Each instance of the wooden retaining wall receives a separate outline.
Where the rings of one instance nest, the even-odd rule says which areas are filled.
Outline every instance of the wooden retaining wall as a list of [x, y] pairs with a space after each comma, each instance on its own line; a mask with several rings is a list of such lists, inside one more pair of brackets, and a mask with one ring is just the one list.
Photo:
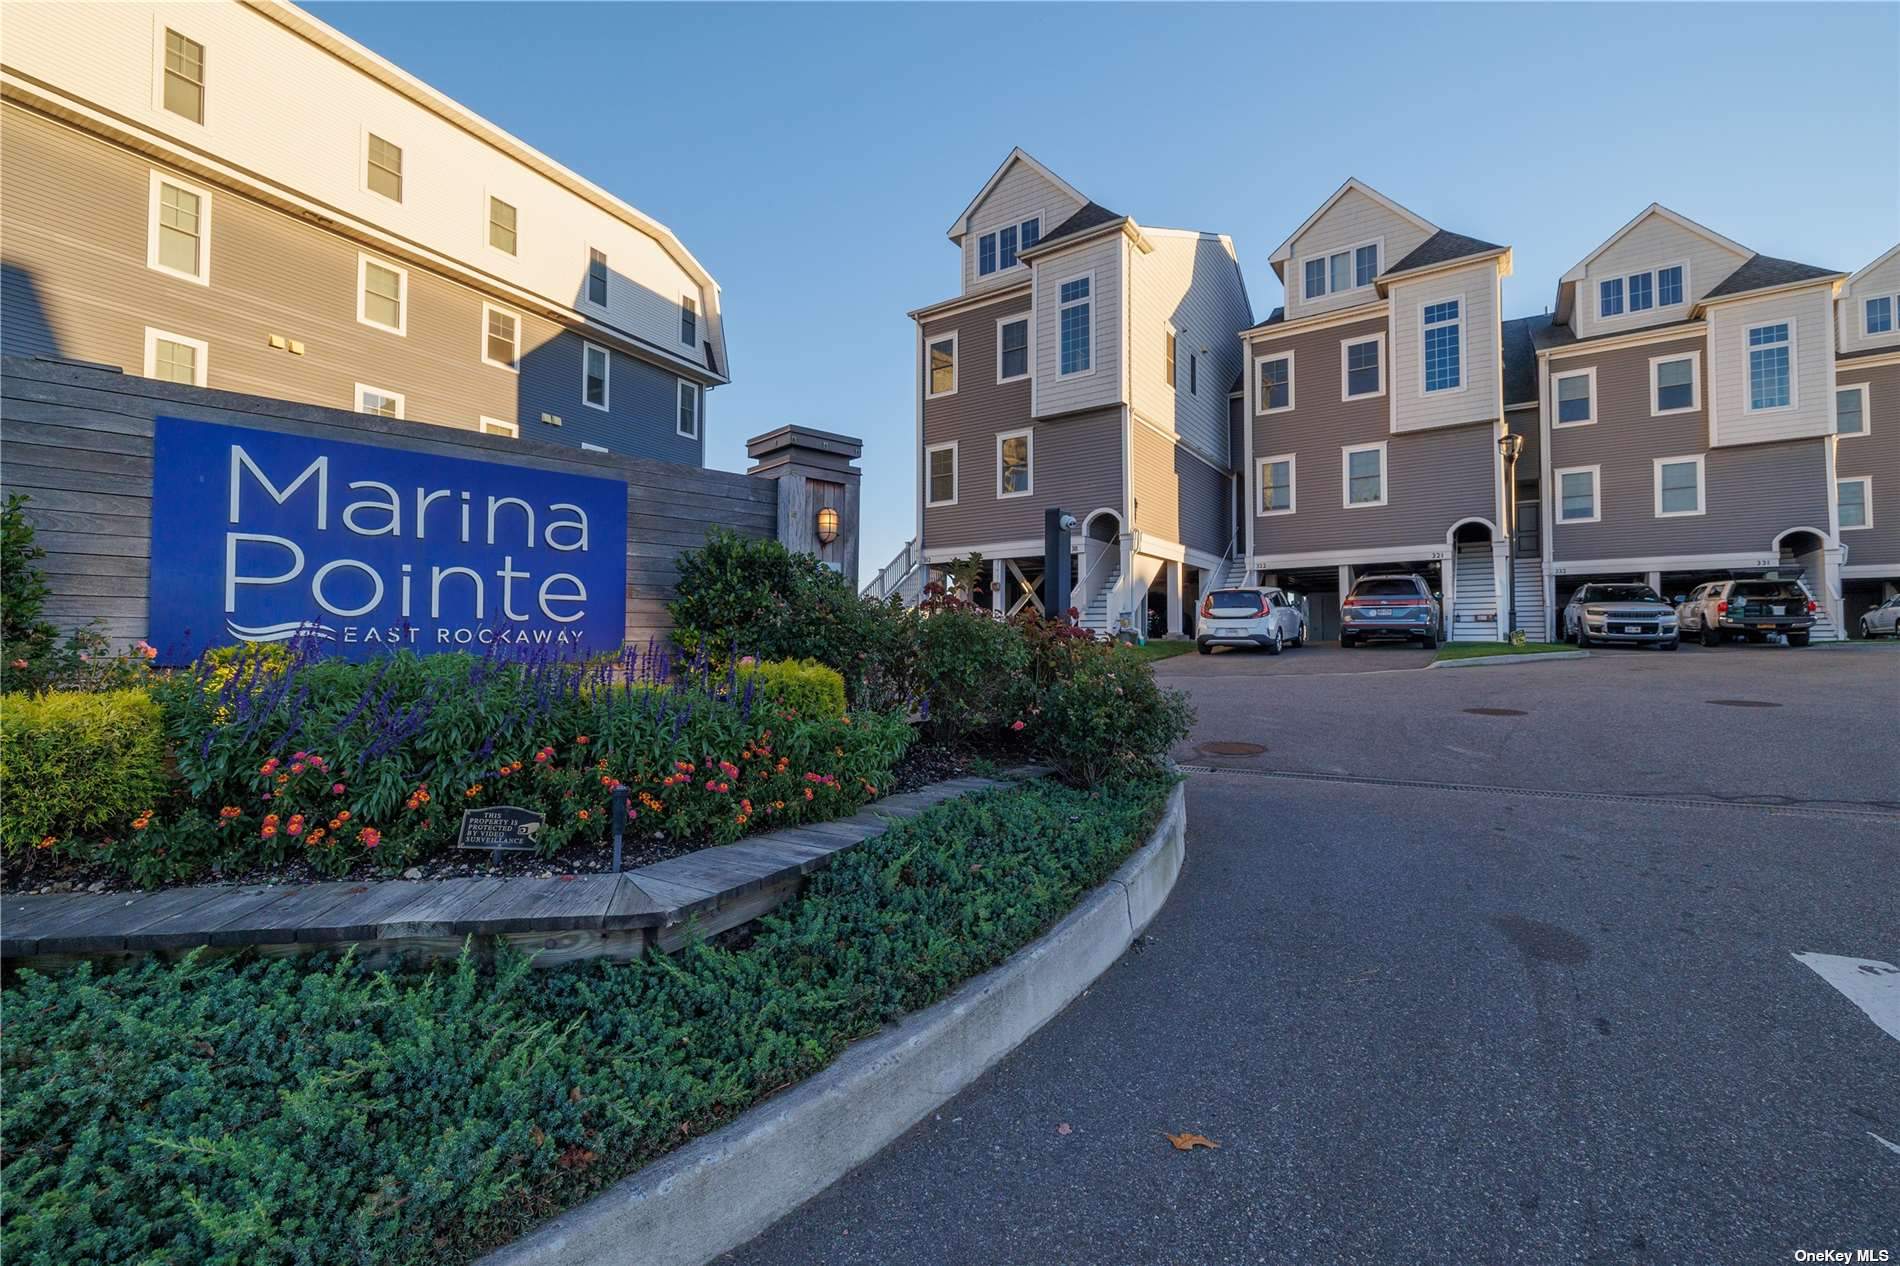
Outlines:
[[224, 391], [176, 385], [73, 362], [0, 357], [0, 495], [17, 492], [31, 498], [26, 512], [47, 555], [40, 563], [51, 588], [44, 614], [63, 629], [93, 623], [118, 646], [148, 636], [154, 418], [165, 415], [625, 481], [628, 488], [626, 638], [634, 646], [666, 633], [680, 550], [699, 546], [713, 525], [767, 538], [777, 531], [778, 487], [771, 479], [571, 448]]

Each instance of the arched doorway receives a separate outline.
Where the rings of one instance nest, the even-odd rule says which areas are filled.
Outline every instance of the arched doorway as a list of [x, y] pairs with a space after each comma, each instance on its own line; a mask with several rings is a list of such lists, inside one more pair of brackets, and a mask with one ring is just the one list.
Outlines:
[[1449, 637], [1454, 641], [1500, 641], [1502, 565], [1497, 558], [1498, 535], [1492, 523], [1480, 518], [1469, 518], [1455, 525], [1446, 536], [1453, 555], [1451, 589], [1446, 593]]
[[1814, 635], [1817, 640], [1826, 640], [1837, 636], [1838, 625], [1833, 616], [1840, 608], [1839, 582], [1829, 564], [1831, 551], [1835, 548], [1826, 533], [1818, 528], [1804, 526], [1785, 530], [1774, 539], [1774, 549], [1783, 577], [1791, 576], [1794, 568], [1800, 568], [1801, 578], [1821, 610]]

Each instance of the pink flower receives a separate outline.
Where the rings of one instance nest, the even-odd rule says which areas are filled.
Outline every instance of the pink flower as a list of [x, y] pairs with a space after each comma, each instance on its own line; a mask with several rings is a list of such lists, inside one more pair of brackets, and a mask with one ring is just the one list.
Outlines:
[[1025, 722], [1019, 719], [1012, 723], [1011, 730], [1019, 732], [1025, 728]]
[[[332, 785], [332, 791], [333, 795], [341, 795], [345, 793], [346, 788], [344, 783], [339, 782]], [[1020, 729], [1020, 722], [1018, 724]]]
[[155, 659], [157, 653], [157, 649], [142, 639], [135, 643], [133, 648], [139, 655], [148, 660]]
[[29, 666], [28, 661], [23, 658], [17, 658], [10, 662], [13, 669], [18, 670], [26, 670]]
[[367, 848], [376, 848], [380, 843], [380, 832], [374, 828], [364, 828], [359, 835], [359, 839]]

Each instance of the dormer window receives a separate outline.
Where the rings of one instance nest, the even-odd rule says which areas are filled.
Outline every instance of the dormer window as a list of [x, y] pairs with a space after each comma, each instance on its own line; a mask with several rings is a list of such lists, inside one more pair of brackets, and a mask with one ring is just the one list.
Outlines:
[[1686, 265], [1674, 264], [1666, 267], [1600, 280], [1597, 318], [1604, 319], [1678, 306], [1684, 303]]
[[1864, 306], [1863, 332], [1866, 337], [1892, 332], [1895, 328], [1895, 308], [1900, 305], [1900, 299], [1893, 296], [1877, 296], [1866, 300]]
[[1310, 302], [1327, 296], [1371, 287], [1380, 269], [1380, 244], [1373, 242], [1358, 245], [1339, 251], [1305, 260], [1303, 266], [1304, 298]]
[[978, 269], [980, 277], [1018, 266], [1018, 253], [1035, 245], [1040, 239], [1040, 216], [1035, 216], [982, 235], [978, 239]]

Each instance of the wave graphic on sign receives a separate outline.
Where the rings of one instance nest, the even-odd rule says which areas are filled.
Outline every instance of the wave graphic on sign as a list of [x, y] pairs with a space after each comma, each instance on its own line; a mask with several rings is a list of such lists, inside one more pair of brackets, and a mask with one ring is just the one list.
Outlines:
[[335, 631], [315, 622], [299, 621], [272, 625], [249, 627], [227, 620], [227, 631], [233, 636], [249, 642], [280, 642], [303, 636], [334, 640], [336, 636]]

